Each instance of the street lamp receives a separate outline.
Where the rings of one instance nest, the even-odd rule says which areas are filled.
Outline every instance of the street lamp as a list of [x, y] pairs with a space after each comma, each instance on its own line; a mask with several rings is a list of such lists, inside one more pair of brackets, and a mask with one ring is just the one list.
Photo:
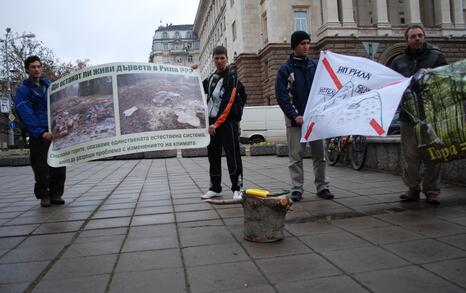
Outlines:
[[7, 95], [9, 102], [10, 113], [9, 117], [11, 122], [10, 123], [8, 132], [9, 134], [8, 144], [11, 146], [15, 145], [14, 138], [14, 117], [12, 114], [14, 105], [12, 100], [10, 75], [8, 55], [8, 42], [16, 39], [25, 38], [33, 38], [36, 36], [33, 34], [24, 34], [16, 37], [10, 38], [9, 37], [12, 28], [6, 28], [5, 40], [0, 39], [0, 42], [4, 42], [5, 50], [5, 59], [6, 75]]

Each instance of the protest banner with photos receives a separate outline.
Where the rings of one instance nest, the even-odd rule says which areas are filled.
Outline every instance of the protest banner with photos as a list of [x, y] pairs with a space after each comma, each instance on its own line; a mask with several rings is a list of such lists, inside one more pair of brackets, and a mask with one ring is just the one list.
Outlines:
[[416, 124], [415, 127], [418, 145], [425, 159], [437, 162], [444, 162], [466, 158], [466, 62], [466, 58], [450, 65], [435, 68], [418, 72], [415, 76], [414, 88], [406, 98], [402, 105], [407, 112], [413, 119]]
[[48, 154], [48, 164], [53, 167], [64, 166], [87, 161], [120, 155], [142, 152], [162, 150], [206, 147], [211, 139], [207, 130], [206, 99], [199, 73], [188, 67], [147, 63], [111, 63], [82, 69], [52, 83], [48, 90], [49, 104], [49, 128], [57, 138], [53, 141]]
[[385, 136], [397, 109], [404, 92], [409, 85], [411, 78], [407, 78], [383, 65], [365, 58], [342, 55], [324, 50], [321, 54], [305, 111], [301, 142], [312, 141], [332, 137], [350, 135]]

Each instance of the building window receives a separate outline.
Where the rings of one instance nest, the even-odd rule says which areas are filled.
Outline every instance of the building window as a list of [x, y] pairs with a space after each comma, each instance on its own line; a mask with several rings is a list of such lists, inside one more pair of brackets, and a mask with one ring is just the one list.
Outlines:
[[169, 43], [163, 43], [163, 50], [168, 50], [169, 49], [168, 44]]
[[191, 39], [192, 37], [192, 33], [193, 32], [190, 31], [186, 32], [186, 37], [187, 39]]
[[191, 63], [193, 62], [193, 56], [192, 55], [188, 55], [187, 60], [190, 64]]
[[169, 38], [168, 37], [168, 33], [167, 32], [163, 32], [162, 34], [162, 38], [165, 39]]
[[235, 20], [232, 24], [232, 40], [235, 41], [236, 39], [236, 25]]
[[170, 63], [169, 56], [163, 56], [163, 63], [168, 64]]
[[177, 32], [175, 32], [175, 39], [180, 39], [180, 34], [177, 30]]
[[262, 15], [262, 30], [261, 34], [262, 34], [263, 43], [267, 43], [268, 39], [267, 24], [267, 15], [265, 11]]
[[181, 63], [182, 61], [182, 57], [180, 56], [176, 56], [176, 61], [177, 63]]
[[305, 11], [295, 11], [294, 14], [294, 31], [303, 31], [308, 32], [308, 27], [307, 12]]

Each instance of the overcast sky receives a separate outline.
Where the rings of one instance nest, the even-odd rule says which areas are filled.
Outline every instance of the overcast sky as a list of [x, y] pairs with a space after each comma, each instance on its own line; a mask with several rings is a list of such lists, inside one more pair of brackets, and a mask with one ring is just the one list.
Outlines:
[[150, 53], [153, 35], [160, 23], [187, 24], [192, 24], [196, 14], [199, 0], [40, 0], [2, 0], [0, 6], [0, 38], [4, 39], [6, 27], [10, 27], [14, 32], [34, 33], [37, 39], [43, 42], [46, 47], [51, 48], [60, 61], [73, 62], [77, 59], [89, 59], [92, 65], [113, 62], [124, 62], [128, 61], [141, 62], [147, 62]]

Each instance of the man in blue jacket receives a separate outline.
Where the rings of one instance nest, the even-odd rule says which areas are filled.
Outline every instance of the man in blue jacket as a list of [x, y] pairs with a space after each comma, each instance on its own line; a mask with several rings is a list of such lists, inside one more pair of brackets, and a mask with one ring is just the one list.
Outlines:
[[[308, 56], [310, 44], [310, 35], [303, 31], [295, 31], [291, 37], [291, 47], [293, 51], [289, 58], [280, 68], [277, 74], [275, 87], [277, 101], [285, 115], [287, 139], [289, 154], [289, 170], [292, 182], [291, 197], [292, 201], [299, 201], [302, 199], [304, 178], [303, 161], [304, 152], [306, 144], [300, 142], [301, 136], [301, 128], [303, 124], [303, 116], [314, 77], [317, 65], [316, 61], [309, 59]], [[324, 199], [333, 199], [333, 195], [329, 189], [329, 182], [326, 176], [326, 163], [324, 153], [324, 148], [322, 140], [310, 142], [317, 195]]]
[[53, 204], [61, 205], [66, 202], [61, 198], [63, 194], [66, 175], [66, 167], [55, 168], [51, 167], [47, 164], [47, 155], [50, 144], [54, 137], [53, 133], [48, 131], [47, 91], [51, 82], [42, 77], [42, 66], [40, 58], [36, 56], [30, 56], [25, 61], [25, 68], [29, 78], [23, 81], [23, 83], [18, 89], [14, 98], [17, 113], [30, 136], [30, 160], [32, 168], [34, 172], [35, 180], [34, 192], [37, 198], [41, 200], [41, 207], [47, 207]]

